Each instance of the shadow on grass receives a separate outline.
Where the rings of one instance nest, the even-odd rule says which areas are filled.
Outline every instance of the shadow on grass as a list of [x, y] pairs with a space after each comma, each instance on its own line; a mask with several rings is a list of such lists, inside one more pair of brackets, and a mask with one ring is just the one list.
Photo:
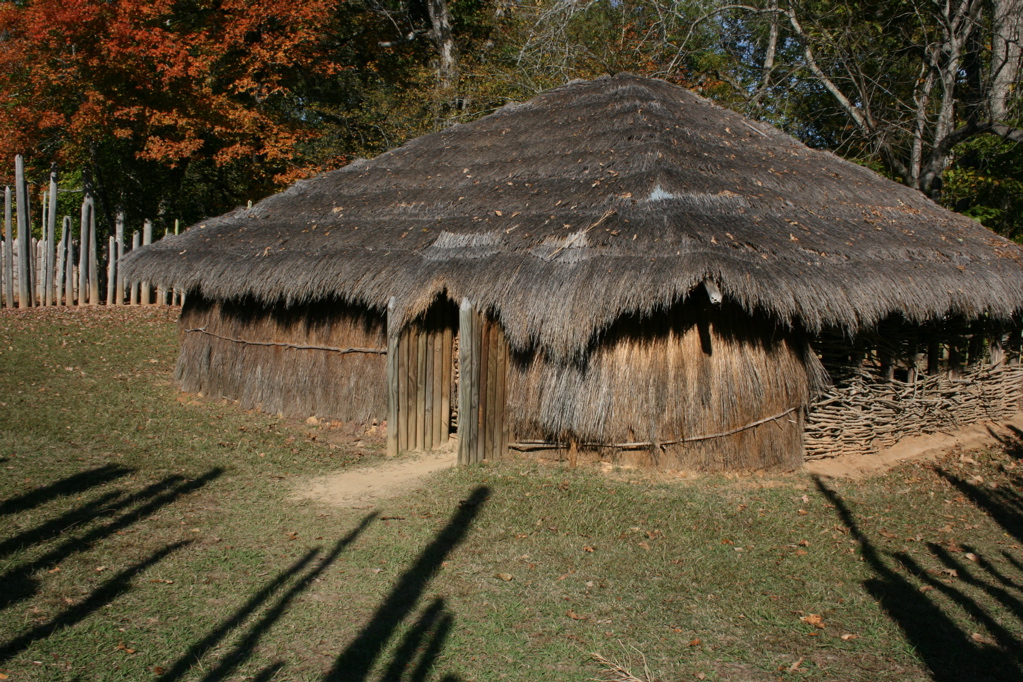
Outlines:
[[1009, 432], [1008, 434], [999, 433], [995, 429], [988, 427], [989, 434], [999, 441], [1007, 454], [1016, 460], [1023, 460], [1023, 430], [1013, 425], [1006, 425]]
[[[960, 682], [966, 680], [999, 680], [1020, 679], [1023, 674], [1023, 643], [976, 598], [930, 573], [913, 558], [904, 552], [890, 553], [880, 551], [862, 531], [848, 506], [837, 492], [827, 487], [820, 478], [814, 477], [817, 488], [835, 508], [843, 523], [860, 546], [863, 559], [875, 574], [863, 584], [866, 590], [901, 629], [934, 679], [940, 682]], [[1019, 594], [1021, 587], [1017, 582], [999, 572], [974, 550], [978, 569], [977, 573], [939, 545], [928, 544], [930, 553], [946, 567], [945, 573], [978, 590], [1023, 623], [1023, 605], [1011, 591]], [[962, 611], [973, 621], [983, 625], [995, 638], [994, 642], [979, 634], [965, 631], [949, 614], [949, 604]], [[886, 559], [902, 566], [925, 585], [919, 586], [891, 566]], [[927, 592], [943, 597], [947, 604], [943, 606]]]
[[129, 527], [172, 503], [182, 496], [196, 491], [221, 475], [224, 469], [214, 468], [196, 479], [188, 480], [180, 476], [170, 476], [135, 493], [126, 495], [122, 490], [107, 493], [68, 512], [57, 518], [6, 540], [0, 544], [1, 554], [62, 535], [71, 526], [86, 528], [91, 523], [110, 516], [110, 521], [94, 526], [77, 535], [70, 535], [37, 558], [20, 563], [0, 574], [0, 610], [6, 609], [35, 595], [40, 588], [36, 574], [43, 569], [51, 569], [69, 557], [92, 549], [96, 543]]
[[1018, 541], [1023, 543], [1023, 501], [1019, 492], [1023, 477], [1019, 475], [1013, 476], [1010, 485], [1003, 485], [996, 489], [982, 488], [942, 469], [937, 469], [937, 473], [984, 511], [1001, 526], [1003, 530]]
[[27, 632], [0, 646], [0, 662], [5, 661], [29, 647], [32, 643], [50, 636], [58, 630], [74, 626], [92, 613], [109, 604], [131, 589], [131, 579], [160, 561], [174, 551], [188, 545], [192, 541], [184, 541], [167, 546], [154, 553], [148, 558], [116, 574], [99, 586], [83, 601], [68, 608], [52, 619], [43, 624], [38, 625]]
[[[324, 678], [325, 682], [354, 682], [366, 680], [396, 631], [415, 608], [426, 587], [436, 574], [448, 554], [463, 541], [472, 523], [490, 494], [489, 488], [481, 486], [466, 500], [462, 501], [459, 508], [446, 525], [400, 578], [360, 633], [339, 657]], [[407, 671], [409, 680], [425, 680], [435, 664], [453, 624], [453, 615], [446, 611], [442, 599], [436, 599], [424, 611], [402, 640], [384, 671], [384, 680], [400, 680]]]
[[[162, 682], [180, 679], [209, 652], [216, 647], [258, 609], [267, 602], [293, 578], [302, 574], [245, 633], [241, 638], [201, 680], [224, 680], [251, 657], [260, 640], [280, 618], [295, 599], [310, 586], [367, 527], [378, 516], [375, 512], [366, 516], [354, 530], [336, 543], [329, 553], [323, 557], [309, 570], [303, 573], [320, 552], [319, 548], [313, 548], [274, 578], [255, 594], [229, 618], [212, 630], [201, 640], [194, 645], [157, 679]], [[256, 679], [269, 679], [284, 666], [283, 662], [277, 662], [256, 675]]]
[[109, 464], [64, 478], [49, 485], [37, 488], [26, 494], [0, 502], [0, 516], [23, 512], [60, 497], [79, 494], [94, 487], [103, 485], [131, 473], [132, 469]]

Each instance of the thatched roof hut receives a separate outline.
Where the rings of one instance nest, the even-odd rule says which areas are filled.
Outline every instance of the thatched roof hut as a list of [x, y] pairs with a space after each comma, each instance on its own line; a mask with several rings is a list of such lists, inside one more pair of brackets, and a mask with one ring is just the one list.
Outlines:
[[[391, 417], [392, 450], [440, 442], [457, 394], [461, 446], [489, 457], [511, 442], [647, 447], [668, 465], [719, 468], [794, 464], [800, 460], [804, 410], [827, 381], [809, 340], [831, 330], [851, 338], [892, 318], [917, 325], [945, 319], [1010, 321], [1023, 306], [1023, 249], [907, 188], [665, 82], [624, 75], [566, 85], [468, 124], [424, 136], [384, 154], [302, 182], [253, 206], [206, 221], [133, 254], [124, 264], [125, 276], [190, 292], [182, 323], [190, 330], [178, 369], [185, 387], [201, 386], [276, 411], [302, 411], [350, 418]], [[448, 379], [461, 354], [458, 387]]]

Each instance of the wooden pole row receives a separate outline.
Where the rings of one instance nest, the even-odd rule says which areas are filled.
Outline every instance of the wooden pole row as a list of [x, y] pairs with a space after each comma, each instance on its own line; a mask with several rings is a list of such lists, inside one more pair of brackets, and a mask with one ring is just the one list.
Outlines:
[[[101, 257], [94, 199], [87, 191], [82, 198], [78, 240], [72, 239], [72, 218], [64, 216], [60, 241], [56, 242], [59, 187], [56, 166], [51, 167], [47, 190], [42, 193], [41, 229], [42, 239], [32, 238], [29, 185], [26, 180], [23, 157], [15, 157], [15, 187], [5, 187], [3, 237], [0, 241], [0, 303], [8, 308], [61, 305], [125, 304], [125, 283], [118, 264], [125, 254], [123, 213], [118, 211], [115, 223], [115, 234], [107, 239], [105, 254], [106, 291], [101, 300]], [[154, 291], [148, 282], [131, 286], [127, 303], [149, 305], [183, 304], [183, 292], [158, 288]], [[141, 245], [153, 242], [153, 224], [148, 220], [144, 223]], [[139, 233], [134, 232], [132, 249], [140, 245]], [[179, 232], [179, 222], [175, 221], [174, 234]]]
[[500, 324], [477, 312], [468, 300], [464, 300], [459, 312], [459, 355], [460, 371], [458, 391], [459, 419], [459, 445], [458, 464], [471, 464], [485, 460], [502, 458], [507, 454], [509, 439], [509, 422], [507, 416], [507, 376], [509, 360], [509, 348]]
[[395, 314], [395, 303], [392, 297], [388, 309], [387, 373], [388, 399], [388, 429], [387, 452], [392, 455], [415, 450], [430, 450], [446, 446], [451, 429], [451, 386], [453, 367], [453, 319], [448, 305], [439, 303], [404, 329], [398, 329]]

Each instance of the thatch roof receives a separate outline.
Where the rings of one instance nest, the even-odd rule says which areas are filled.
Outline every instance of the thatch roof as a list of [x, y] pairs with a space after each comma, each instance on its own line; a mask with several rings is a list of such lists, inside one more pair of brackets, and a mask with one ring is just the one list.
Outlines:
[[627, 313], [651, 312], [688, 297], [706, 280], [743, 307], [813, 330], [834, 324], [855, 331], [897, 312], [914, 321], [950, 315], [1008, 317], [1023, 307], [1023, 249], [909, 189], [827, 152], [811, 150], [791, 137], [663, 81], [623, 75], [566, 85], [473, 122], [423, 136], [384, 154], [302, 182], [253, 206], [207, 221], [132, 254], [123, 264], [126, 277], [201, 292], [205, 297], [294, 302], [336, 297], [383, 309], [393, 294], [403, 319], [424, 309], [440, 291], [457, 301], [465, 297], [499, 317], [514, 347], [537, 342], [558, 357], [578, 352], [614, 320]]

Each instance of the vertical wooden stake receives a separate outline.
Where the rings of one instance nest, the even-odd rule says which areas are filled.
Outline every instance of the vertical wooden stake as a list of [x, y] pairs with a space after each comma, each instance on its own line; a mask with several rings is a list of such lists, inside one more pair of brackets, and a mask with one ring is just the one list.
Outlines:
[[386, 322], [387, 326], [386, 339], [387, 347], [386, 364], [387, 410], [386, 453], [390, 457], [398, 454], [398, 435], [399, 393], [398, 388], [399, 366], [398, 358], [399, 338], [399, 331], [395, 314], [396, 298], [392, 296], [388, 301]]
[[400, 334], [398, 341], [398, 363], [396, 380], [398, 393], [398, 413], [395, 425], [398, 441], [397, 449], [400, 454], [409, 451], [408, 428], [409, 401], [408, 394], [408, 376], [409, 334], [407, 329], [404, 334]]
[[124, 254], [124, 215], [123, 210], [118, 210], [115, 220], [115, 231], [116, 253], [110, 256], [116, 260], [115, 272], [116, 278], [115, 305], [123, 305], [125, 301], [125, 283], [121, 271], [120, 264]]
[[88, 272], [89, 216], [89, 208], [88, 195], [86, 194], [83, 199], [81, 210], [78, 265], [78, 295], [77, 306], [83, 306], [87, 303], [88, 280], [87, 281]]
[[442, 447], [447, 440], [447, 430], [444, 425], [444, 407], [442, 397], [444, 382], [444, 302], [434, 311], [434, 323], [431, 338], [433, 339], [434, 355], [432, 361], [434, 368], [434, 386], [433, 393], [434, 415], [434, 426], [432, 430], [434, 437], [431, 447], [436, 448]]
[[442, 419], [442, 446], [448, 442], [451, 431], [451, 388], [453, 364], [453, 336], [451, 327], [452, 321], [447, 311], [445, 314], [442, 347], [443, 354], [442, 359], [441, 413]]
[[507, 454], [509, 439], [509, 424], [507, 404], [507, 382], [510, 354], [510, 350], [503, 329], [498, 328], [498, 358], [496, 404], [497, 413], [497, 446], [496, 457], [505, 458]]
[[[139, 300], [139, 284], [135, 283], [130, 283], [130, 305], [137, 305]], [[140, 244], [140, 237], [138, 231], [134, 231], [132, 237], [132, 251], [136, 250]]]
[[29, 215], [27, 209], [27, 188], [25, 184], [23, 159], [21, 155], [16, 155], [15, 186], [17, 206], [18, 250], [18, 308], [23, 309], [31, 307], [31, 298], [29, 272], [31, 267], [30, 262], [30, 254]]
[[111, 306], [114, 304], [116, 287], [116, 241], [114, 235], [108, 236], [108, 251], [106, 301], [106, 305]]
[[[167, 292], [165, 288], [161, 285], [157, 287], [156, 294], [156, 301], [158, 306], [162, 306], [167, 305]], [[166, 228], [163, 236], [165, 237], [168, 235], [168, 231]]]
[[89, 225], [88, 264], [89, 299], [90, 305], [98, 305], [100, 301], [98, 253], [98, 239], [96, 225], [96, 218], [95, 201], [91, 194], [89, 197]]
[[66, 253], [67, 245], [71, 237], [70, 232], [70, 218], [66, 216], [63, 221], [61, 239], [59, 243], [56, 254], [56, 273], [55, 280], [57, 305], [68, 305], [67, 301], [64, 296], [66, 292], [65, 289]]
[[434, 368], [433, 357], [435, 348], [432, 313], [428, 313], [424, 321], [424, 346], [425, 350], [424, 365], [423, 413], [424, 417], [424, 450], [431, 450], [433, 446], [434, 405], [433, 400]]
[[64, 277], [65, 275], [65, 305], [69, 307], [75, 305], [75, 290], [74, 263], [75, 259], [74, 246], [71, 229], [71, 218], [67, 215], [64, 219], [64, 230], [66, 237], [66, 263]]
[[475, 445], [471, 432], [471, 425], [473, 421], [472, 398], [472, 384], [474, 353], [473, 327], [474, 311], [468, 298], [462, 300], [459, 311], [459, 362], [460, 372], [457, 395], [458, 411], [458, 465], [472, 464], [472, 455]]
[[4, 196], [4, 241], [5, 245], [4, 254], [5, 269], [3, 282], [6, 305], [9, 309], [14, 307], [14, 249], [12, 217], [12, 200], [10, 187], [6, 185]]
[[420, 450], [425, 449], [425, 406], [426, 386], [427, 334], [425, 330], [420, 328], [417, 333], [417, 353], [416, 358], [417, 362], [416, 403], [416, 448]]
[[[149, 281], [142, 281], [141, 286], [140, 303], [146, 307], [152, 304], [151, 297], [151, 289]], [[143, 226], [143, 234], [142, 245], [145, 246], [152, 243], [152, 224], [150, 220], [146, 219]]]
[[45, 306], [56, 304], [55, 293], [59, 298], [59, 282], [55, 282], [55, 254], [58, 188], [56, 164], [52, 164], [51, 168], [49, 190], [49, 202], [46, 225], [46, 263], [45, 268], [46, 272], [45, 281], [46, 293]]
[[408, 340], [408, 357], [406, 370], [407, 412], [405, 419], [406, 423], [408, 446], [409, 450], [416, 450], [416, 407], [418, 368], [417, 356], [418, 352], [418, 328], [413, 324], [409, 324], [404, 332]]

